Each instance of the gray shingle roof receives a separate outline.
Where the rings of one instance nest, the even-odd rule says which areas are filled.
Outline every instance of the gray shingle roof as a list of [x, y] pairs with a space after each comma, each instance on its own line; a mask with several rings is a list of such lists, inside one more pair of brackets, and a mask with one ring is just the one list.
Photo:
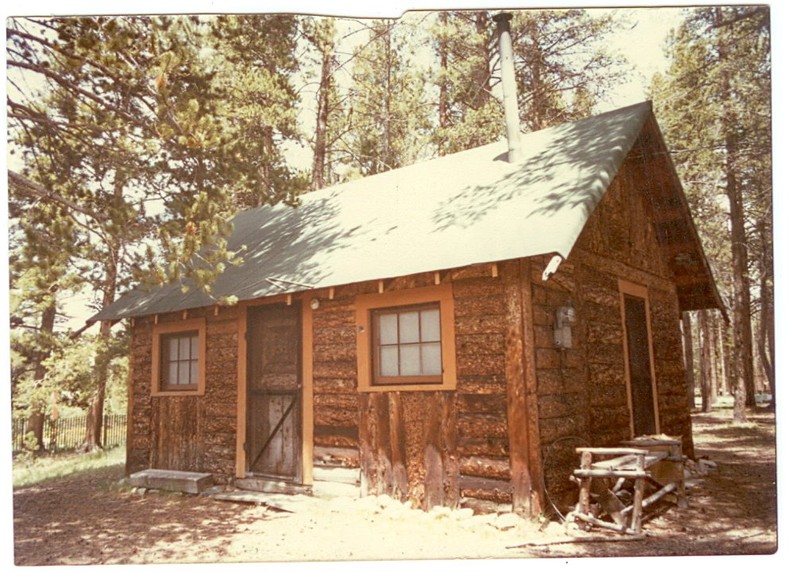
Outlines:
[[[244, 300], [314, 288], [322, 288], [550, 253], [567, 257], [591, 213], [608, 188], [651, 113], [651, 105], [646, 102], [522, 136], [523, 158], [512, 165], [505, 160], [505, 142], [496, 143], [339, 185], [302, 196], [300, 207], [266, 206], [241, 212], [233, 220], [233, 231], [228, 243], [233, 250], [246, 246], [242, 265], [229, 267], [213, 284], [216, 297], [231, 296]], [[195, 288], [184, 294], [177, 283], [152, 290], [131, 292], [93, 317], [92, 321], [140, 316], [211, 305], [215, 301]]]

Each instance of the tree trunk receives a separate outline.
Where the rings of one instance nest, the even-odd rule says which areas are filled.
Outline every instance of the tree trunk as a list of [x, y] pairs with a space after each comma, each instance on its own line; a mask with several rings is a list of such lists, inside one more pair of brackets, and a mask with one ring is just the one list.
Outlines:
[[[262, 127], [262, 134], [263, 156], [261, 162], [261, 183], [263, 191], [263, 196], [270, 196], [271, 176], [271, 170], [270, 168], [274, 150], [274, 131], [272, 127], [267, 125]], [[257, 203], [249, 206], [259, 206]], [[258, 204], [261, 200], [259, 197]]]
[[718, 316], [716, 312], [709, 311], [707, 315], [709, 331], [709, 349], [711, 392], [712, 405], [716, 402], [717, 398], [720, 394], [719, 390], [720, 386], [719, 370], [717, 360], [717, 323]]
[[391, 169], [397, 166], [392, 151], [392, 112], [391, 103], [393, 86], [392, 67], [393, 63], [392, 56], [391, 30], [388, 26], [384, 38], [386, 53], [386, 89], [383, 101], [382, 116], [383, 130], [381, 144], [381, 152], [379, 172]]
[[543, 83], [541, 77], [543, 65], [543, 60], [536, 22], [531, 28], [531, 67], [530, 71], [531, 79], [531, 84], [529, 87], [532, 93], [532, 99], [529, 118], [529, 128], [533, 131], [537, 131], [545, 127], [545, 107], [542, 103], [541, 98], [541, 94], [545, 91], [541, 88]]
[[332, 49], [332, 43], [324, 41], [320, 48], [322, 52], [322, 58], [320, 84], [317, 101], [317, 111], [313, 157], [312, 182], [312, 190], [317, 190], [325, 186], [325, 173], [327, 149], [327, 127], [329, 112], [333, 54]]
[[[750, 284], [748, 270], [747, 240], [742, 192], [737, 176], [738, 140], [736, 135], [737, 123], [733, 107], [729, 65], [733, 63], [728, 61], [728, 48], [725, 37], [719, 39], [719, 58], [722, 70], [720, 77], [723, 96], [723, 107], [722, 128], [724, 136], [725, 158], [725, 186], [730, 212], [730, 235], [732, 259], [734, 302], [732, 308], [734, 336], [734, 354], [736, 369], [733, 418], [736, 423], [746, 421], [746, 407], [755, 405], [753, 365], [752, 330], [750, 307]], [[721, 9], [716, 8], [717, 23], [721, 23], [722, 19]]]
[[475, 108], [479, 109], [487, 103], [492, 95], [491, 92], [492, 62], [495, 52], [495, 42], [494, 35], [490, 31], [491, 20], [488, 12], [483, 11], [476, 13], [475, 26], [477, 36], [485, 39], [484, 46], [482, 51], [483, 61], [481, 66], [484, 77], [478, 79], [477, 92], [475, 100]]
[[716, 325], [717, 331], [716, 335], [717, 339], [717, 346], [715, 347], [716, 357], [715, 361], [717, 362], [719, 370], [719, 378], [720, 382], [718, 388], [718, 395], [731, 395], [729, 380], [728, 369], [729, 352], [726, 351], [726, 330], [724, 321], [717, 320]]
[[760, 277], [760, 319], [758, 333], [758, 352], [761, 365], [767, 379], [771, 396], [770, 407], [774, 409], [776, 404], [775, 379], [774, 314], [773, 270], [770, 243], [768, 232], [762, 220], [757, 227], [760, 235], [762, 248], [760, 259], [761, 272]]
[[[90, 452], [102, 448], [102, 437], [104, 406], [105, 396], [108, 379], [108, 370], [110, 363], [109, 355], [107, 350], [111, 335], [112, 322], [104, 321], [100, 323], [99, 337], [100, 347], [96, 360], [96, 383], [87, 412], [84, 441], [78, 449], [79, 452]], [[104, 295], [104, 307], [112, 302], [116, 281], [116, 273], [109, 279], [113, 281], [114, 287], [111, 291], [111, 301], [105, 302], [108, 298], [108, 287]]]
[[685, 369], [685, 373], [687, 390], [688, 402], [690, 410], [694, 410], [695, 404], [694, 357], [692, 331], [692, 325], [691, 314], [688, 312], [682, 312], [681, 322], [683, 337], [683, 342]]
[[700, 364], [702, 411], [706, 413], [711, 411], [714, 402], [714, 398], [712, 385], [711, 362], [711, 344], [708, 314], [708, 310], [701, 310], [698, 314], [698, 320], [701, 333]]
[[[33, 382], [35, 387], [41, 387], [47, 373], [44, 363], [50, 353], [50, 339], [54, 331], [56, 312], [55, 292], [51, 289], [49, 303], [42, 313], [39, 331], [40, 348], [35, 357], [34, 378]], [[36, 441], [35, 449], [42, 452], [45, 448], [44, 440], [45, 402], [32, 403], [32, 410], [28, 420], [28, 432], [33, 433]]]
[[[99, 347], [95, 362], [96, 382], [95, 389], [87, 413], [84, 442], [77, 450], [81, 452], [90, 452], [102, 448], [102, 438], [104, 407], [106, 388], [108, 380], [108, 371], [110, 364], [109, 344], [111, 337], [112, 322], [102, 321], [99, 328]], [[119, 269], [118, 262], [123, 247], [115, 237], [110, 237], [111, 250], [105, 265], [105, 280], [102, 286], [103, 298], [101, 307], [105, 308], [115, 301]], [[121, 202], [124, 186], [121, 173], [117, 171], [114, 194]]]

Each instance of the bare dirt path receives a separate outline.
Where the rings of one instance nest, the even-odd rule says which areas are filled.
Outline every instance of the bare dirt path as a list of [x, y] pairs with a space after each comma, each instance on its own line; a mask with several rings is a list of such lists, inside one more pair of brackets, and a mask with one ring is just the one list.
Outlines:
[[122, 477], [122, 466], [67, 477], [14, 491], [14, 562], [18, 565], [70, 565], [217, 562], [311, 561], [462, 558], [569, 558], [607, 556], [648, 556], [730, 554], [771, 554], [777, 549], [777, 512], [774, 415], [764, 412], [753, 415], [749, 424], [733, 427], [728, 422], [730, 410], [695, 416], [696, 453], [718, 465], [689, 488], [689, 509], [671, 509], [645, 523], [646, 539], [628, 542], [560, 543], [571, 540], [561, 523], [531, 523], [494, 515], [470, 516], [467, 511], [421, 513], [389, 499], [338, 499], [309, 502], [306, 509], [293, 514], [260, 507], [219, 502], [206, 498], [159, 493], [135, 494], [117, 484]]

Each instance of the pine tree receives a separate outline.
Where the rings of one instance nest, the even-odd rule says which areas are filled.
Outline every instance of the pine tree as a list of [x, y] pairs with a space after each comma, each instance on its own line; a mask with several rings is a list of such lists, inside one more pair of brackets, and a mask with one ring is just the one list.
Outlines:
[[315, 113], [314, 132], [310, 142], [313, 149], [311, 182], [310, 186], [311, 190], [317, 190], [335, 182], [334, 164], [337, 160], [337, 146], [348, 131], [345, 115], [345, 99], [339, 93], [337, 78], [337, 72], [341, 70], [337, 48], [337, 22], [331, 18], [309, 18], [302, 20], [303, 35], [318, 56], [313, 63], [316, 68], [312, 75], [317, 78], [315, 98]]
[[513, 20], [514, 49], [517, 60], [517, 80], [519, 85], [521, 121], [532, 131], [582, 118], [591, 114], [596, 103], [602, 100], [605, 94], [627, 71], [625, 59], [618, 55], [613, 55], [606, 50], [606, 42], [617, 23], [612, 15], [593, 16], [586, 9], [522, 11]]
[[[770, 313], [771, 231], [756, 231], [758, 225], [767, 226], [771, 217], [770, 141], [770, 82], [769, 11], [764, 7], [710, 7], [691, 11], [674, 38], [672, 48], [674, 63], [666, 78], [659, 78], [654, 82], [653, 93], [659, 117], [663, 117], [664, 131], [689, 194], [690, 203], [701, 216], [706, 249], [717, 264], [717, 274], [728, 286], [728, 297], [733, 323], [733, 337], [734, 415], [736, 421], [745, 420], [745, 407], [755, 405], [751, 289], [752, 256], [759, 256], [766, 280], [763, 311]], [[763, 246], [756, 248], [755, 237], [763, 238]], [[762, 316], [763, 323], [771, 324], [770, 316]], [[727, 204], [727, 213], [722, 208], [722, 196]], [[769, 336], [764, 333], [763, 340], [768, 345]]]
[[368, 39], [356, 50], [348, 99], [350, 103], [348, 111], [349, 131], [343, 138], [343, 149], [349, 154], [345, 160], [361, 176], [372, 175], [412, 163], [425, 154], [428, 138], [428, 102], [424, 95], [423, 77], [412, 61], [413, 51], [409, 46], [409, 30], [403, 21], [377, 20], [367, 24]]
[[[627, 70], [625, 60], [607, 53], [603, 42], [614, 29], [615, 21], [612, 16], [594, 17], [586, 10], [514, 10], [511, 23], [521, 123], [524, 130], [531, 131], [589, 116], [608, 90]], [[438, 126], [434, 138], [439, 154], [445, 154], [495, 141], [503, 135], [503, 110], [496, 92], [500, 80], [499, 75], [495, 24], [487, 11], [468, 12], [439, 12], [430, 32], [438, 64], [431, 75], [439, 91]]]
[[283, 144], [289, 141], [298, 141], [300, 136], [297, 120], [299, 99], [291, 79], [298, 72], [297, 44], [300, 32], [298, 18], [292, 15], [264, 14], [217, 17], [210, 22], [213, 56], [208, 57], [218, 69], [214, 82], [216, 92], [214, 101], [219, 113], [217, 121], [221, 124], [224, 140], [221, 150], [229, 162], [227, 166], [215, 164], [224, 177], [223, 183], [233, 188], [236, 209], [283, 202], [294, 203], [296, 195], [306, 186], [307, 180], [287, 164]]
[[[288, 173], [283, 179], [281, 153], [268, 148], [279, 137], [293, 134], [292, 92], [284, 75], [293, 70], [292, 37], [284, 38], [283, 31], [292, 29], [293, 21], [254, 20], [218, 21], [181, 17], [79, 18], [10, 19], [8, 30], [9, 99], [7, 104], [14, 149], [19, 152], [22, 176], [34, 182], [37, 193], [22, 187], [11, 191], [25, 215], [45, 217], [54, 210], [72, 226], [73, 237], [61, 245], [70, 265], [99, 299], [99, 308], [109, 305], [130, 282], [188, 280], [209, 291], [213, 279], [236, 255], [227, 251], [226, 237], [236, 198], [267, 203], [294, 196]], [[98, 447], [109, 362], [114, 354], [101, 350], [96, 359], [96, 381], [87, 424], [86, 449]], [[259, 49], [255, 41], [264, 33], [275, 33], [275, 48], [234, 91], [231, 78], [242, 72], [246, 48]], [[111, 323], [100, 325], [100, 348], [111, 347]], [[223, 105], [223, 87], [238, 106], [234, 109]], [[28, 77], [37, 77], [42, 89], [31, 91]], [[209, 36], [217, 31], [217, 52]], [[276, 93], [266, 93], [266, 87], [274, 83]], [[272, 130], [273, 136], [254, 137]], [[218, 66], [220, 52], [226, 65]], [[257, 89], [265, 90], [260, 100]]]

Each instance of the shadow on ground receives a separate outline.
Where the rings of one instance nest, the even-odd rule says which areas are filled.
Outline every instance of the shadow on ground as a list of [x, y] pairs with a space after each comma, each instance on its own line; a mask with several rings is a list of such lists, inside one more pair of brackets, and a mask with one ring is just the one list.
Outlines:
[[225, 548], [238, 524], [250, 522], [254, 517], [246, 517], [240, 506], [224, 504], [205, 498], [166, 493], [135, 494], [116, 485], [123, 476], [122, 465], [90, 473], [80, 473], [18, 490], [14, 493], [15, 565], [23, 565], [142, 563], [187, 560], [213, 561], [216, 555], [226, 554]]

